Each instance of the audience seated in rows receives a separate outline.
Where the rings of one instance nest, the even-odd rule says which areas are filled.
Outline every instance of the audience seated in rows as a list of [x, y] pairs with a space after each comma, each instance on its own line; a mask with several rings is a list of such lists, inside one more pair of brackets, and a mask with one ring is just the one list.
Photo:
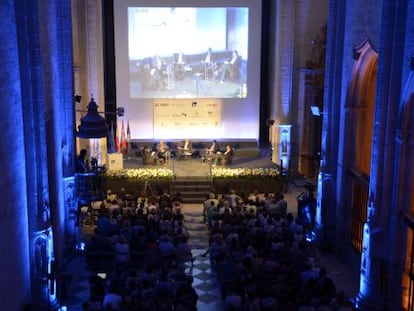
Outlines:
[[210, 261], [220, 283], [225, 306], [230, 310], [244, 310], [242, 306], [247, 306], [256, 310], [297, 310], [303, 307], [310, 307], [314, 310], [337, 310], [341, 307], [345, 308], [349, 306], [342, 292], [337, 292], [336, 288], [324, 267], [320, 266], [320, 254], [315, 244], [307, 241], [303, 224], [300, 219], [295, 219], [292, 214], [287, 213], [287, 204], [281, 193], [259, 195], [258, 191], [247, 195], [232, 190], [216, 202], [206, 199], [207, 206], [206, 217], [210, 233], [210, 247], [203, 255], [210, 254]]
[[[350, 307], [343, 292], [338, 292], [327, 271], [320, 263], [320, 254], [315, 243], [306, 241], [306, 225], [287, 211], [287, 203], [281, 193], [269, 194], [256, 191], [250, 194], [238, 193], [235, 189], [221, 195], [220, 199], [213, 190], [207, 196], [205, 203], [206, 220], [210, 235], [210, 247], [203, 256], [209, 253], [211, 265], [219, 281], [224, 305], [229, 310], [299, 310], [307, 308], [314, 310], [345, 310]], [[189, 236], [185, 228], [184, 206], [179, 200], [175, 200], [167, 191], [134, 199], [136, 207], [132, 208], [127, 201], [122, 200], [123, 195], [118, 195], [116, 203], [109, 200], [101, 204], [96, 233], [88, 244], [86, 258], [92, 270], [108, 273], [105, 282], [98, 277], [91, 277], [91, 296], [88, 306], [104, 305], [112, 310], [162, 310], [196, 310], [197, 294], [191, 285], [193, 280], [186, 272], [186, 265], [191, 264], [194, 259], [187, 241]], [[106, 264], [96, 266], [97, 261], [103, 260]], [[113, 204], [119, 207], [111, 209]], [[122, 301], [119, 308], [119, 296]]]
[[179, 200], [172, 201], [177, 195], [172, 196], [165, 190], [156, 195], [152, 195], [136, 198], [130, 201], [130, 196], [119, 193], [114, 201], [106, 200], [102, 202], [95, 232], [87, 246], [86, 257], [90, 270], [95, 272], [97, 277], [100, 272], [105, 272], [106, 276], [105, 281], [98, 277], [91, 278], [91, 297], [89, 302], [85, 302], [85, 307], [100, 306], [100, 310], [169, 310], [181, 308], [185, 310], [196, 310], [198, 295], [191, 286], [193, 279], [186, 272], [194, 260], [191, 250], [187, 242], [189, 236], [184, 226], [183, 205]]

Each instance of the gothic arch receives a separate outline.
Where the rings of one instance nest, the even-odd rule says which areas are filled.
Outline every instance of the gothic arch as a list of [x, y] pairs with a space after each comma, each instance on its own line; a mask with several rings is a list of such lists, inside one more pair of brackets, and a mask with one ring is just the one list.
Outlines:
[[351, 132], [355, 138], [350, 143], [354, 144], [350, 150], [354, 150], [353, 158], [350, 164], [359, 171], [369, 176], [370, 172], [371, 150], [371, 145], [373, 133], [374, 116], [376, 87], [378, 54], [368, 39], [366, 41], [354, 50], [355, 62], [352, 69], [350, 86], [348, 92], [348, 99], [346, 105], [352, 112]]

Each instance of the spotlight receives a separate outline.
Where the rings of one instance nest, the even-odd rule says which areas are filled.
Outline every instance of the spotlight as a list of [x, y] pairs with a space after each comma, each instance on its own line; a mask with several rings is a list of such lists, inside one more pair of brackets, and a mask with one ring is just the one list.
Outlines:
[[85, 243], [83, 242], [79, 242], [75, 245], [75, 249], [80, 252], [84, 252], [86, 247]]

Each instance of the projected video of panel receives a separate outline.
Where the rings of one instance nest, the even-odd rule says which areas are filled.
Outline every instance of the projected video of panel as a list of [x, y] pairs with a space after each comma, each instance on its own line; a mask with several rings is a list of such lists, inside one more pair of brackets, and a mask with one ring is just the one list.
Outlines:
[[200, 8], [178, 7], [128, 7], [128, 49], [129, 71], [129, 98], [247, 98], [248, 31], [249, 9], [244, 7], [217, 7]]

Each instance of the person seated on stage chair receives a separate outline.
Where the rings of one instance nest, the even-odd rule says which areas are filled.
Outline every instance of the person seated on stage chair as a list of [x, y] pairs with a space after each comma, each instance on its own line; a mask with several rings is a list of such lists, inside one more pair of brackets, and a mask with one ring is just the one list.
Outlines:
[[151, 68], [150, 73], [152, 80], [152, 82], [156, 88], [161, 88], [163, 85], [163, 69], [164, 71], [165, 64], [161, 56], [160, 56], [156, 51], [154, 55], [151, 59]]
[[215, 140], [214, 139], [209, 148], [208, 148], [203, 151], [202, 158], [203, 162], [208, 161], [212, 161], [215, 157], [216, 155], [219, 151], [219, 145], [217, 141]]
[[224, 166], [230, 164], [231, 164], [234, 154], [234, 150], [230, 144], [226, 145], [226, 149], [224, 153], [219, 153], [217, 157], [216, 158], [215, 165], [219, 161], [220, 164]]
[[212, 49], [210, 48], [208, 48], [208, 50], [204, 58], [204, 59], [201, 60], [201, 62], [204, 66], [204, 79], [207, 80], [212, 80], [214, 71], [216, 65], [213, 60], [213, 56]]
[[191, 71], [191, 69], [188, 63], [187, 63], [185, 55], [181, 51], [174, 55], [174, 75], [176, 79], [181, 80], [185, 78], [185, 73]]
[[163, 141], [165, 140], [160, 140], [156, 147], [156, 154], [158, 158], [158, 162], [163, 162], [166, 158], [170, 156], [170, 153], [168, 144]]
[[141, 148], [141, 152], [142, 160], [144, 165], [151, 164], [155, 164], [156, 160], [156, 152], [152, 150], [152, 149], [150, 146], [146, 145]]
[[192, 145], [190, 140], [188, 139], [184, 139], [186, 140], [179, 145], [178, 146], [178, 158], [180, 159], [184, 158], [182, 159], [188, 158], [192, 156]]
[[239, 68], [240, 66], [240, 61], [238, 53], [235, 49], [232, 53], [232, 57], [231, 59], [224, 62], [215, 73], [216, 81], [218, 83], [223, 83], [226, 76], [230, 74], [235, 68]]
[[208, 49], [205, 57], [202, 61], [201, 59], [201, 62], [207, 65], [213, 64], [211, 63], [213, 62], [212, 55], [212, 51], [211, 47], [209, 48]]
[[219, 150], [219, 145], [217, 141], [215, 140], [213, 140], [213, 141], [208, 150], [207, 149], [208, 154], [212, 155], [217, 153]]

